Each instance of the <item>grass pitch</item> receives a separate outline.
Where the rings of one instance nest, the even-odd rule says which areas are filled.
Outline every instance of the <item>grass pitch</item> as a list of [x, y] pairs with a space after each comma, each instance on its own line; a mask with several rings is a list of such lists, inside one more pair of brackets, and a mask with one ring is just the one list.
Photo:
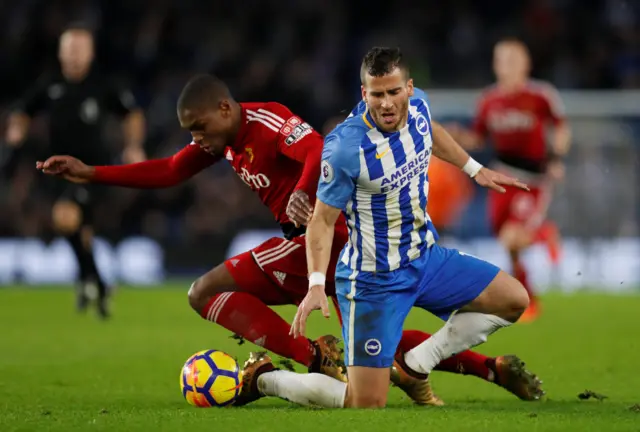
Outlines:
[[[178, 379], [182, 363], [196, 351], [209, 348], [221, 349], [243, 360], [253, 347], [249, 342], [239, 347], [227, 331], [201, 319], [187, 307], [186, 285], [154, 290], [122, 290], [116, 295], [113, 320], [101, 323], [93, 314], [78, 316], [73, 309], [73, 293], [69, 290], [0, 289], [0, 431], [201, 431], [367, 431], [435, 430], [470, 431], [640, 431], [640, 318], [640, 297], [581, 294], [566, 296], [554, 294], [544, 297], [544, 314], [537, 322], [502, 330], [478, 350], [491, 354], [517, 353], [543, 378], [548, 397], [540, 403], [522, 402], [496, 386], [473, 377], [434, 372], [433, 387], [448, 405], [442, 408], [413, 407], [398, 389], [390, 389], [389, 406], [385, 411], [304, 409], [276, 399], [266, 399], [242, 409], [199, 409], [188, 406], [181, 396]], [[434, 331], [441, 324], [425, 312], [417, 311], [410, 316], [407, 326]], [[329, 322], [316, 315], [310, 324], [311, 336], [340, 332], [335, 317]], [[577, 395], [588, 389], [609, 397], [603, 401], [577, 399]], [[294, 308], [278, 308], [288, 320], [293, 316]]]

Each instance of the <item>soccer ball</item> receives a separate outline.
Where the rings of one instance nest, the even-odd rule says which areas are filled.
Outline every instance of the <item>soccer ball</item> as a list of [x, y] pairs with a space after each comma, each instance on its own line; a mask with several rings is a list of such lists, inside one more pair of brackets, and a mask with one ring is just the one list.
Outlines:
[[180, 378], [180, 384], [183, 396], [188, 403], [197, 407], [227, 406], [233, 403], [240, 393], [242, 386], [243, 373], [235, 359], [222, 351], [212, 350], [205, 350], [192, 355], [183, 366]]

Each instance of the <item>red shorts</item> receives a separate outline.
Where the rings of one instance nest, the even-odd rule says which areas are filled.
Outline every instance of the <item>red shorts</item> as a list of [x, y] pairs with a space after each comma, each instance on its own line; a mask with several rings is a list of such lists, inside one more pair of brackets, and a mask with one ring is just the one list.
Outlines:
[[[250, 293], [268, 305], [297, 305], [303, 300], [308, 290], [307, 266], [305, 246], [306, 236], [299, 236], [290, 241], [283, 238], [274, 237], [251, 250], [240, 254], [225, 261], [226, 266], [240, 291]], [[335, 296], [335, 284], [334, 280], [335, 268], [341, 251], [344, 245], [341, 236], [337, 235], [332, 247], [331, 258], [327, 272], [326, 290], [327, 296]]]
[[505, 223], [510, 222], [515, 222], [523, 224], [532, 230], [537, 231], [545, 221], [549, 204], [551, 200], [551, 193], [548, 186], [544, 185], [538, 186], [530, 186], [531, 190], [526, 191], [511, 187], [507, 187], [505, 193], [499, 193], [490, 189], [488, 192], [488, 202], [490, 215], [490, 219], [493, 230], [497, 234]]

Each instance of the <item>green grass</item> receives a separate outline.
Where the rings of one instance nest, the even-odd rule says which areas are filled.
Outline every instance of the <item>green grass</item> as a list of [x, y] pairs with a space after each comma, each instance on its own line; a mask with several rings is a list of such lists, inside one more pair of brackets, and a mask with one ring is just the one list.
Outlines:
[[[82, 317], [74, 313], [72, 292], [64, 290], [0, 289], [0, 431], [190, 431], [367, 431], [436, 430], [441, 427], [454, 431], [569, 431], [640, 430], [640, 413], [629, 408], [640, 403], [640, 320], [640, 296], [612, 296], [585, 294], [569, 296], [551, 295], [544, 298], [544, 314], [538, 322], [502, 330], [478, 350], [490, 354], [517, 353], [542, 377], [549, 397], [541, 403], [524, 403], [497, 387], [473, 377], [434, 372], [433, 386], [448, 405], [442, 408], [413, 407], [396, 388], [390, 390], [388, 409], [377, 411], [304, 409], [276, 399], [264, 399], [250, 407], [239, 409], [201, 409], [189, 407], [180, 394], [178, 378], [182, 363], [194, 352], [208, 348], [222, 349], [243, 360], [253, 347], [248, 343], [238, 347], [226, 331], [197, 317], [187, 306], [185, 287], [173, 290], [122, 290], [117, 295], [112, 321], [102, 323], [91, 314]], [[411, 314], [406, 327], [436, 330], [440, 323], [420, 310]], [[315, 315], [311, 323], [311, 336], [340, 332], [334, 318], [330, 324]], [[577, 394], [587, 389], [609, 396], [605, 401], [578, 401]], [[288, 319], [293, 315], [294, 308], [280, 308]]]

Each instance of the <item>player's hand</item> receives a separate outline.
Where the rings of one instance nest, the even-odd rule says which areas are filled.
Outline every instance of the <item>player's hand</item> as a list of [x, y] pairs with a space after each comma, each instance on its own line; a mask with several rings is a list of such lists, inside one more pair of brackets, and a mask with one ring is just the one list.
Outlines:
[[507, 192], [503, 186], [512, 186], [524, 190], [529, 191], [529, 187], [517, 179], [497, 172], [487, 168], [483, 167], [473, 179], [481, 186], [493, 189], [501, 193]]
[[322, 285], [315, 285], [310, 288], [307, 294], [299, 306], [291, 326], [290, 334], [295, 338], [299, 336], [305, 336], [307, 319], [312, 311], [319, 309], [321, 310], [325, 318], [329, 318], [330, 316], [328, 301], [325, 291], [325, 287]]
[[142, 162], [146, 160], [146, 154], [143, 148], [136, 147], [126, 147], [123, 152], [122, 155], [123, 162], [126, 164], [132, 164]]
[[80, 184], [90, 182], [94, 173], [94, 168], [85, 164], [80, 160], [70, 156], [52, 156], [43, 162], [41, 161], [36, 162], [36, 168], [46, 174], [61, 177], [71, 182]]
[[560, 160], [553, 160], [548, 163], [547, 168], [547, 174], [550, 179], [556, 182], [559, 182], [563, 180], [565, 175], [565, 167], [564, 163]]
[[303, 225], [307, 225], [311, 219], [313, 212], [313, 208], [311, 205], [309, 197], [306, 192], [299, 189], [293, 192], [290, 197], [286, 210], [286, 214], [296, 227]]

